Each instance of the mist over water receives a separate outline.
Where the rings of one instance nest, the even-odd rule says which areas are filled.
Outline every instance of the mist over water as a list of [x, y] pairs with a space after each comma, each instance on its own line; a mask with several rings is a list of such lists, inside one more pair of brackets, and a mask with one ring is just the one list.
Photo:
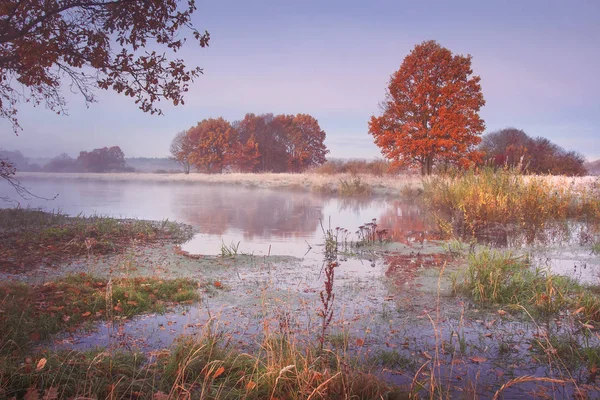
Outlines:
[[[393, 238], [402, 242], [413, 232], [427, 230], [422, 211], [416, 206], [385, 198], [349, 199], [327, 196], [309, 192], [276, 189], [252, 188], [231, 185], [146, 182], [128, 182], [63, 179], [27, 179], [22, 183], [37, 196], [56, 199], [46, 200], [35, 198], [21, 199], [6, 185], [0, 187], [0, 195], [9, 196], [17, 200], [21, 207], [41, 208], [47, 211], [58, 211], [71, 215], [90, 215], [97, 214], [121, 218], [135, 218], [155, 220], [167, 219], [192, 225], [198, 229], [199, 234], [183, 247], [186, 251], [202, 254], [218, 254], [222, 245], [240, 244], [239, 251], [261, 255], [265, 254], [302, 256], [308, 248], [322, 242], [324, 228], [344, 228], [353, 233], [360, 226], [375, 219], [384, 228], [389, 229]], [[1, 207], [14, 206], [18, 203], [3, 203]]]

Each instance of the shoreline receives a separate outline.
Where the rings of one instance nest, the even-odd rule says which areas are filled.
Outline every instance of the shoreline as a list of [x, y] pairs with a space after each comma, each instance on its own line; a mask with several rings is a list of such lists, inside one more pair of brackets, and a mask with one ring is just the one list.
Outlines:
[[[45, 172], [18, 172], [15, 178], [24, 180], [33, 179], [55, 179], [101, 181], [132, 182], [218, 184], [273, 189], [283, 188], [288, 189], [298, 189], [320, 193], [344, 195], [342, 187], [344, 182], [349, 183], [351, 187], [355, 184], [366, 188], [367, 192], [362, 194], [382, 196], [394, 196], [402, 194], [406, 190], [410, 190], [422, 188], [422, 178], [418, 175], [377, 176], [362, 174], [357, 175], [347, 174], [337, 174], [327, 175], [311, 173], [294, 174], [290, 173], [239, 173], [215, 174], [191, 173], [187, 175], [182, 173], [174, 174], [162, 174], [137, 172], [129, 173], [67, 173]], [[347, 195], [355, 195], [361, 193], [347, 193]]]

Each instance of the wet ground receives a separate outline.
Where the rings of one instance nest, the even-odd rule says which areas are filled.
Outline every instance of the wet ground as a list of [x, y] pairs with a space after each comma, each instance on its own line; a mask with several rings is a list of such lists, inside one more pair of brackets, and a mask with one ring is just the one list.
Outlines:
[[[571, 337], [591, 348], [600, 345], [598, 335], [582, 338], [580, 328], [567, 313], [547, 321], [535, 321], [522, 312], [495, 307], [480, 309], [451, 291], [451, 275], [464, 268], [464, 261], [448, 256], [426, 215], [417, 205], [389, 199], [339, 199], [307, 193], [215, 186], [205, 187], [146, 183], [110, 185], [105, 188], [88, 188], [89, 181], [71, 184], [71, 195], [59, 206], [66, 213], [97, 211], [102, 214], [156, 219], [169, 218], [193, 225], [200, 232], [180, 249], [168, 244], [133, 248], [121, 255], [90, 256], [59, 267], [45, 267], [30, 271], [27, 275], [5, 272], [3, 278], [42, 281], [69, 273], [86, 272], [102, 276], [136, 275], [189, 276], [209, 284], [199, 305], [176, 309], [164, 315], [146, 315], [123, 321], [99, 324], [92, 330], [58, 336], [52, 346], [82, 349], [99, 346], [137, 350], [153, 354], [167, 347], [180, 335], [203, 335], [208, 329], [222, 331], [225, 339], [240, 349], [255, 350], [266, 333], [290, 333], [313, 342], [321, 323], [319, 313], [324, 282], [326, 230], [338, 235], [337, 265], [334, 269], [334, 316], [328, 330], [328, 345], [357, 358], [391, 381], [404, 385], [430, 384], [431, 373], [455, 395], [489, 397], [511, 378], [527, 376], [569, 378], [574, 382], [522, 382], [505, 389], [504, 398], [571, 398], [575, 384], [591, 398], [599, 397], [594, 367], [562, 364], [544, 350], [551, 337]], [[600, 258], [591, 252], [590, 233], [584, 225], [573, 223], [569, 226], [551, 227], [533, 236], [508, 234], [495, 244], [531, 253], [534, 264], [597, 285]], [[386, 230], [384, 241], [356, 247], [362, 236], [355, 231], [375, 218], [378, 230]], [[237, 251], [237, 257], [220, 257], [223, 246]]]

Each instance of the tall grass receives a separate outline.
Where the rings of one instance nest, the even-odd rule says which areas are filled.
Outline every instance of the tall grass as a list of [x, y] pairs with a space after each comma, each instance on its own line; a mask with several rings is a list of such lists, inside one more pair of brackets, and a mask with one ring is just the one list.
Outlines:
[[562, 311], [568, 310], [584, 319], [584, 322], [600, 322], [600, 292], [597, 287], [583, 285], [570, 278], [554, 274], [548, 271], [532, 267], [527, 256], [517, 256], [508, 251], [498, 251], [485, 248], [477, 252], [470, 254], [468, 258], [468, 267], [463, 273], [453, 277], [455, 290], [466, 293], [479, 303], [505, 305], [516, 307], [523, 307], [530, 312], [544, 316], [550, 316]]
[[434, 213], [441, 228], [448, 233], [454, 232], [478, 235], [485, 229], [498, 224], [503, 225], [513, 224], [525, 228], [541, 228], [548, 221], [569, 218], [600, 220], [600, 185], [596, 181], [585, 186], [561, 183], [544, 176], [522, 176], [517, 169], [503, 169], [495, 171], [491, 168], [485, 168], [480, 171], [471, 170], [450, 175], [430, 177], [424, 180], [424, 197], [426, 204]]

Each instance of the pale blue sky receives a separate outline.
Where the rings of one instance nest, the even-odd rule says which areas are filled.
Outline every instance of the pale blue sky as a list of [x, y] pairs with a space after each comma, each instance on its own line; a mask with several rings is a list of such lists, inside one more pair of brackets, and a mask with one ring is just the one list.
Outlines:
[[378, 105], [383, 99], [389, 77], [416, 44], [432, 38], [455, 53], [473, 55], [473, 71], [482, 78], [483, 93], [487, 103], [481, 112], [488, 131], [512, 126], [525, 130], [530, 136], [544, 136], [568, 149], [578, 150], [590, 159], [600, 158], [600, 82], [597, 73], [600, 57], [600, 0], [553, 1], [331, 1], [199, 1], [194, 19], [196, 27], [211, 32], [210, 48], [188, 46], [183, 53], [187, 63], [202, 66], [205, 72], [193, 85], [183, 107], [164, 106], [165, 116], [153, 116], [140, 112], [131, 100], [111, 92], [98, 91], [99, 102], [86, 109], [82, 98], [69, 95], [69, 116], [57, 116], [41, 107], [22, 106], [19, 118], [24, 129], [16, 138], [7, 121], [0, 121], [1, 147], [21, 150], [29, 156], [55, 155], [63, 150], [76, 156], [81, 149], [120, 145], [127, 156], [166, 156], [172, 136], [205, 118], [222, 116], [232, 121], [243, 118], [245, 113], [309, 113], [316, 117], [327, 134], [326, 142], [333, 157], [377, 157], [380, 153], [367, 132], [367, 123], [371, 115], [379, 113]]

